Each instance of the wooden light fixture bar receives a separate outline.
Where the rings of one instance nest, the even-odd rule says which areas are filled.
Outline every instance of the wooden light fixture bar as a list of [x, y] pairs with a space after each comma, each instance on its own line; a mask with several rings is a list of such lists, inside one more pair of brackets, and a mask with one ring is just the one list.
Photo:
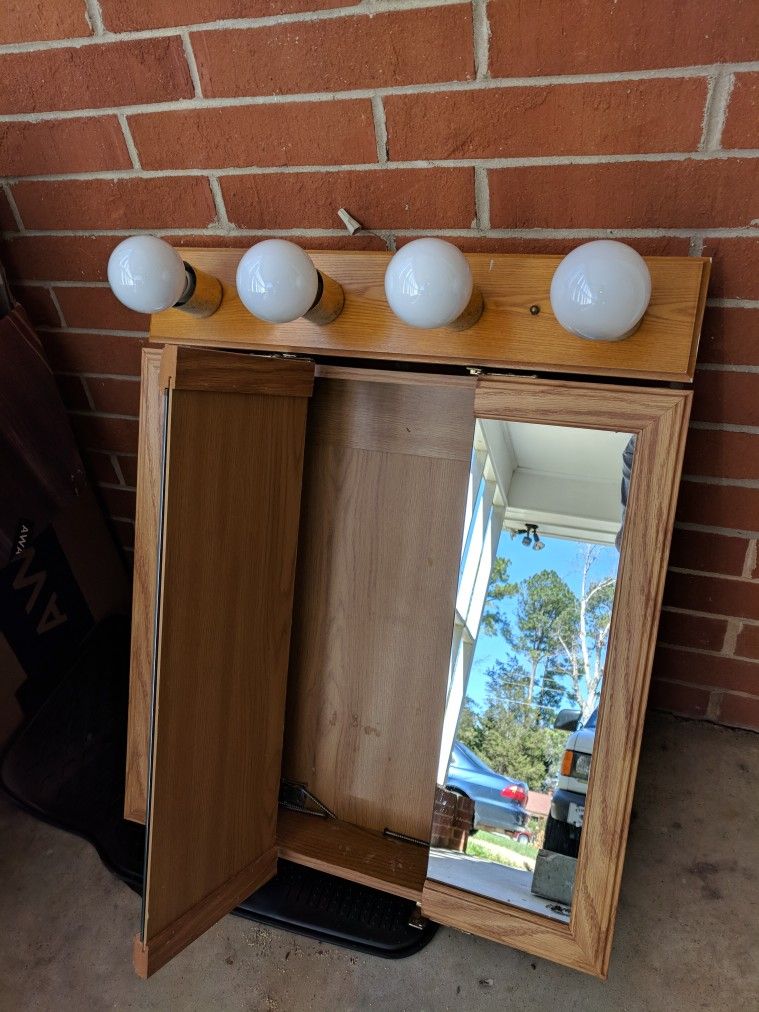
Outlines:
[[244, 308], [235, 291], [235, 272], [243, 251], [230, 249], [182, 249], [182, 255], [197, 268], [220, 279], [224, 289], [223, 303], [213, 316], [202, 321], [174, 309], [152, 316], [150, 336], [156, 342], [311, 355], [529, 370], [686, 382], [692, 380], [710, 270], [709, 258], [671, 257], [645, 257], [652, 279], [652, 299], [639, 329], [629, 339], [611, 343], [587, 341], [564, 330], [553, 317], [549, 297], [550, 282], [562, 257], [545, 255], [467, 254], [476, 287], [483, 293], [485, 310], [476, 324], [464, 332], [445, 328], [422, 330], [407, 326], [392, 313], [386, 301], [383, 280], [390, 253], [310, 251], [316, 269], [340, 282], [345, 295], [345, 307], [336, 321], [321, 327], [303, 317], [288, 324], [269, 324], [255, 318]]

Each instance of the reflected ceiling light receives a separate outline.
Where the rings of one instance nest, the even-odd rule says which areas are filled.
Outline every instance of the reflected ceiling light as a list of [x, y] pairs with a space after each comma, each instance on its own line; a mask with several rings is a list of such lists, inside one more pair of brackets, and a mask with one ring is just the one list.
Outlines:
[[644, 259], [628, 245], [614, 240], [599, 240], [586, 243], [573, 250], [561, 261], [554, 274], [550, 290], [550, 300], [555, 317], [563, 328], [583, 338], [599, 341], [618, 341], [630, 336], [638, 327], [650, 302], [651, 292], [651, 280], [649, 271]]
[[534, 550], [539, 551], [545, 548], [545, 543], [539, 538], [538, 531], [538, 526], [535, 524], [526, 524], [524, 528], [516, 533], [524, 535], [521, 544], [526, 547], [532, 547]]
[[107, 271], [108, 281], [115, 296], [127, 307], [140, 313], [156, 313], [175, 307], [197, 317], [210, 317], [218, 308], [222, 299], [222, 286], [217, 279], [200, 271], [183, 261], [178, 251], [161, 239], [148, 235], [135, 235], [124, 240], [116, 246], [109, 258]]
[[470, 267], [464, 255], [452, 244], [436, 238], [422, 238], [410, 242], [395, 254], [388, 265], [385, 276], [385, 290], [388, 303], [396, 316], [409, 325], [426, 329], [446, 326], [458, 330], [467, 329], [477, 322], [483, 311], [483, 299], [480, 291], [474, 286]]
[[317, 270], [308, 254], [293, 242], [277, 239], [268, 239], [256, 244], [244, 254], [238, 265], [236, 281], [239, 298], [250, 312], [259, 319], [275, 324], [287, 323], [302, 317], [318, 325], [324, 325], [333, 321], [341, 313], [344, 303], [344, 293], [340, 285], [328, 276]]

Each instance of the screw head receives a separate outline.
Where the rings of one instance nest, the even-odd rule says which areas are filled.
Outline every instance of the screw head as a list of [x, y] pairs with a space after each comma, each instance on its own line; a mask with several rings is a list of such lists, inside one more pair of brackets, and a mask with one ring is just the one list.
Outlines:
[[529, 307], [529, 311], [531, 315], [538, 315], [540, 312], [540, 306], [535, 304], [534, 304]]

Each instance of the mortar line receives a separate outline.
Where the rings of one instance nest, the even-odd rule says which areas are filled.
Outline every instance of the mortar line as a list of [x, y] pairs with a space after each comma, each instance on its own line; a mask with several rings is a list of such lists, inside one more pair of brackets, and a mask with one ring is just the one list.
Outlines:
[[742, 569], [742, 575], [747, 578], [753, 579], [753, 574], [757, 567], [757, 540], [752, 538], [747, 546], [747, 548]]
[[113, 468], [122, 487], [128, 487], [126, 482], [116, 454], [111, 452], [110, 457], [110, 461]]
[[[7, 240], [40, 237], [96, 237], [101, 236], [118, 237], [145, 234], [167, 237], [240, 238], [248, 236], [291, 236], [323, 238], [347, 237], [343, 229], [317, 228], [288, 228], [260, 229], [231, 226], [229, 231], [223, 231], [217, 224], [205, 227], [190, 228], [168, 227], [123, 229], [119, 228], [41, 229], [6, 230], [3, 234]], [[585, 229], [574, 228], [568, 229], [550, 228], [516, 229], [491, 228], [485, 233], [469, 228], [429, 228], [423, 229], [390, 229], [394, 234], [402, 237], [441, 236], [449, 238], [541, 240], [607, 238], [691, 238], [692, 229], [617, 228]], [[705, 238], [759, 238], [759, 228], [748, 229], [744, 228], [722, 229], [700, 229], [700, 234]], [[707, 305], [716, 307], [750, 309], [759, 308], [759, 301], [740, 299], [709, 299]], [[366, 230], [373, 232], [389, 231], [379, 228]]]
[[[95, 36], [82, 36], [62, 39], [0, 44], [0, 55], [7, 53], [21, 53], [56, 48], [82, 48], [95, 44], [104, 44], [120, 41], [135, 41], [152, 38], [162, 38], [180, 35], [184, 31], [198, 31], [231, 30], [280, 26], [296, 23], [337, 20], [349, 17], [362, 16], [450, 6], [464, 5], [470, 0], [373, 0], [372, 4], [313, 11], [304, 11], [282, 14], [274, 14], [256, 18], [231, 18], [162, 27], [139, 29], [116, 32], [103, 28], [103, 33]], [[97, 0], [85, 0], [89, 5]]]
[[68, 409], [68, 414], [85, 417], [94, 417], [110, 419], [114, 419], [135, 421], [139, 420], [138, 416], [125, 414], [100, 411], [87, 411], [75, 409]]
[[371, 104], [378, 163], [382, 165], [387, 165], [389, 161], [389, 157], [387, 127], [384, 105], [380, 96], [375, 94], [371, 98]]
[[730, 97], [736, 80], [732, 73], [720, 71], [710, 79], [709, 88], [705, 105], [702, 137], [699, 146], [700, 151], [712, 151], [721, 149], [721, 138], [727, 114]]
[[675, 523], [675, 528], [681, 530], [686, 530], [700, 533], [717, 534], [729, 537], [738, 537], [744, 539], [754, 539], [759, 538], [759, 531], [751, 531], [735, 528], [727, 528], [715, 525], [711, 525], [683, 522], [679, 521]]
[[743, 624], [742, 619], [731, 617], [727, 622], [727, 626], [723, 641], [721, 653], [726, 656], [735, 656], [738, 636], [742, 630]]
[[[327, 174], [387, 170], [391, 171], [468, 168], [499, 169], [566, 166], [699, 161], [729, 161], [737, 158], [759, 160], [759, 148], [732, 152], [674, 152], [572, 155], [517, 156], [481, 158], [390, 160], [381, 164], [373, 162], [321, 165], [288, 165], [177, 167], [99, 170], [93, 171], [5, 177], [4, 181], [12, 185], [29, 182], [58, 182], [133, 179], [151, 179], [171, 177], [202, 177], [211, 174], [218, 177], [256, 175], [293, 175], [311, 173]], [[688, 236], [695, 230], [689, 229]]]
[[142, 171], [139, 155], [125, 113], [118, 113], [117, 117], [124, 139], [128, 153], [134, 169]]
[[[85, 0], [85, 14], [95, 36], [103, 36], [106, 32], [104, 24], [99, 0]], [[0, 52], [4, 51], [5, 47], [1, 47]]]
[[697, 370], [705, 372], [727, 372], [750, 373], [759, 373], [759, 366], [749, 365], [740, 365], [716, 363], [697, 363]]
[[[0, 122], [35, 122], [44, 120], [103, 116], [122, 111], [130, 115], [154, 112], [184, 111], [194, 109], [330, 101], [337, 99], [370, 99], [374, 95], [385, 96], [517, 88], [587, 84], [622, 83], [630, 81], [710, 76], [728, 68], [724, 65], [714, 65], [641, 71], [611, 72], [587, 75], [548, 75], [532, 77], [508, 77], [455, 81], [447, 81], [316, 92], [279, 94], [264, 96], [238, 96], [230, 98], [194, 98], [128, 105], [59, 110], [25, 111], [0, 115]], [[759, 61], [734, 66], [734, 73], [759, 71]], [[179, 37], [182, 31], [176, 29], [175, 34]]]
[[475, 167], [474, 172], [475, 221], [472, 225], [482, 232], [490, 229], [490, 201], [489, 182], [487, 170], [481, 167]]
[[755, 479], [733, 478], [729, 478], [688, 474], [682, 474], [682, 480], [694, 484], [725, 487], [736, 488], [759, 489], [759, 480]]
[[486, 80], [489, 76], [489, 48], [490, 30], [487, 9], [488, 0], [472, 0], [472, 15], [473, 49], [476, 80]]
[[216, 212], [217, 221], [220, 228], [225, 231], [230, 230], [230, 225], [222, 192], [218, 177], [214, 175], [208, 177], [209, 184], [213, 199]]
[[25, 230], [22, 218], [14, 197], [11, 186], [7, 183], [3, 181], [2, 188], [17, 226], [18, 231], [23, 234]]
[[60, 319], [61, 326], [64, 327], [68, 326], [61, 306], [57, 296], [51, 284], [48, 288], [50, 297], [54, 305]]
[[90, 390], [89, 386], [86, 381], [86, 378], [80, 375], [79, 378], [80, 382], [85, 394], [88, 403], [91, 410], [95, 410], [95, 404], [94, 399]]
[[193, 48], [191, 42], [189, 32], [183, 31], [180, 36], [182, 41], [183, 52], [187, 63], [190, 76], [193, 86], [194, 93], [196, 98], [203, 98], [202, 90], [198, 68]]
[[759, 435], [759, 426], [737, 425], [722, 423], [690, 421], [690, 429], [696, 429], [725, 431], [743, 433], [754, 435]]
[[[668, 605], [663, 605], [662, 611], [670, 612], [676, 614], [684, 614], [696, 617], [712, 617], [716, 619], [729, 620], [735, 616], [712, 612], [706, 612], [691, 608], [685, 608]], [[698, 571], [700, 575], [718, 578], [722, 578], [724, 574], [704, 571]], [[755, 625], [759, 625], [759, 620], [753, 619], [742, 618], [738, 620], [744, 624]]]

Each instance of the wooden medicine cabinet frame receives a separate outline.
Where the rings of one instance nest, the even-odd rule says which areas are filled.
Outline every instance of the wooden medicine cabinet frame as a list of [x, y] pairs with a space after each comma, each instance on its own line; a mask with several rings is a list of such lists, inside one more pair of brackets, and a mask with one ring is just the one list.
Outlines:
[[[243, 310], [232, 288], [239, 250], [182, 251], [191, 263], [223, 280], [226, 295], [218, 314], [201, 321], [172, 310], [151, 318], [151, 339], [167, 346], [143, 352], [125, 816], [149, 827], [144, 929], [135, 944], [135, 965], [142, 976], [151, 974], [275, 872], [277, 856], [415, 900], [430, 918], [605, 978], [607, 969], [691, 397], [684, 388], [465, 372], [461, 366], [683, 382], [692, 376], [710, 264], [702, 258], [650, 258], [655, 295], [642, 328], [628, 341], [601, 345], [566, 335], [551, 316], [547, 293], [558, 257], [469, 256], [487, 308], [470, 332], [414, 331], [395, 320], [380, 295], [387, 255], [314, 252], [314, 263], [344, 284], [345, 314], [322, 329], [302, 320], [275, 327], [257, 321]], [[398, 837], [429, 839], [447, 675], [465, 494], [475, 417], [630, 432], [637, 438], [584, 828], [568, 925], [426, 879], [428, 847]], [[382, 592], [383, 559], [391, 558], [400, 531], [421, 556], [394, 574], [408, 600], [429, 598], [425, 620], [408, 627], [385, 606], [359, 621], [349, 602]], [[307, 785], [336, 817], [320, 818], [276, 807], [279, 776]], [[413, 518], [424, 483], [438, 489], [447, 507], [426, 524]], [[408, 673], [391, 647], [395, 621], [415, 660]], [[359, 539], [350, 524], [370, 520], [380, 499], [388, 520]], [[272, 642], [259, 605], [277, 594], [277, 632]], [[194, 819], [195, 850], [184, 842], [181, 824]], [[253, 647], [263, 636], [268, 654], [264, 673]], [[264, 761], [262, 782], [249, 780], [248, 769]], [[263, 752], [255, 742], [262, 722], [266, 730]], [[325, 626], [335, 631], [327, 642], [317, 634]], [[378, 569], [364, 578], [367, 557]], [[362, 663], [360, 687], [352, 671]], [[251, 459], [264, 469], [252, 476]]]

